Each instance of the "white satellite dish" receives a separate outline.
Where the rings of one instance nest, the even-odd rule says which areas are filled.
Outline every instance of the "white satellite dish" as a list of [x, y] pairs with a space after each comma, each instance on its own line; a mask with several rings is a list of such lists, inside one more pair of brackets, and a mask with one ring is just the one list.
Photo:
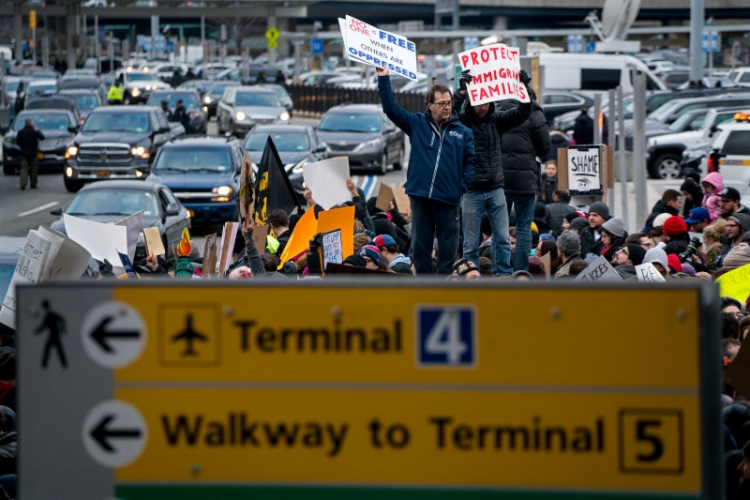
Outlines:
[[628, 29], [633, 24], [638, 14], [640, 7], [640, 0], [606, 0], [602, 11], [601, 20], [601, 25], [602, 33], [607, 40], [624, 40]]

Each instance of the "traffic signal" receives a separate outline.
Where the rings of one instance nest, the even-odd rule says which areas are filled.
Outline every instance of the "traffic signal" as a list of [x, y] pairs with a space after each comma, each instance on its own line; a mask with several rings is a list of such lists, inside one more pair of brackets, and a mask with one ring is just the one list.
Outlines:
[[29, 27], [32, 29], [36, 29], [37, 25], [37, 21], [36, 12], [35, 10], [31, 10], [30, 12], [29, 10]]

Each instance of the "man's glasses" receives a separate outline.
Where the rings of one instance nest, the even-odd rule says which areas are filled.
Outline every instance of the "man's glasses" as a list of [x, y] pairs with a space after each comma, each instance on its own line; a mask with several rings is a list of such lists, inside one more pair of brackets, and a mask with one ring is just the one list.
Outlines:
[[431, 103], [433, 104], [440, 107], [448, 107], [451, 105], [451, 101], [443, 101], [439, 102], [435, 102]]

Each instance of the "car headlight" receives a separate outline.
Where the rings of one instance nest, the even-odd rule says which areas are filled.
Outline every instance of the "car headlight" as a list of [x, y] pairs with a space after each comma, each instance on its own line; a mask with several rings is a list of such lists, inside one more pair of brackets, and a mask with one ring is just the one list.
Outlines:
[[210, 104], [212, 101], [210, 96], [206, 95], [203, 99], [204, 104]]
[[138, 88], [133, 88], [131, 91], [131, 95], [134, 97], [138, 97], [141, 93], [141, 90]]
[[69, 146], [66, 151], [65, 156], [67, 158], [71, 158], [77, 156], [78, 149], [77, 146]]
[[363, 149], [374, 148], [379, 148], [382, 144], [382, 139], [378, 138], [373, 140], [367, 141], [363, 143], [362, 143], [355, 148], [355, 151]]
[[132, 147], [131, 150], [131, 154], [134, 156], [141, 158], [146, 159], [149, 157], [149, 153], [148, 149], [143, 146], [138, 146], [136, 147]]
[[241, 121], [245, 120], [247, 119], [247, 115], [245, 113], [241, 111], [237, 111], [235, 114], [235, 119]]
[[279, 120], [284, 121], [286, 121], [290, 119], [290, 116], [288, 112], [284, 111], [279, 116]]
[[223, 186], [216, 187], [212, 189], [212, 193], [222, 196], [231, 196], [233, 192], [233, 188], [230, 186], [225, 186], [227, 185]]

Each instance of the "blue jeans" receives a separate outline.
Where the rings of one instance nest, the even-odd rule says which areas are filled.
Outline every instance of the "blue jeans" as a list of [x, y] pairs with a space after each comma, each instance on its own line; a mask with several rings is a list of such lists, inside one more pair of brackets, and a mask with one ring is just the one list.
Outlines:
[[433, 239], [437, 237], [438, 256], [437, 263], [437, 273], [444, 275], [451, 274], [459, 243], [459, 225], [458, 220], [459, 208], [425, 198], [410, 196], [412, 215], [412, 256], [417, 275], [435, 275], [432, 263]]
[[464, 194], [462, 200], [464, 241], [463, 242], [463, 257], [473, 262], [479, 267], [479, 255], [478, 250], [481, 240], [480, 226], [483, 214], [486, 210], [492, 229], [492, 244], [491, 248], [492, 262], [492, 272], [494, 276], [500, 276], [511, 275], [513, 271], [511, 264], [511, 247], [509, 237], [509, 216], [503, 187], [488, 191], [471, 191]]
[[536, 195], [506, 195], [508, 214], [515, 205], [516, 245], [514, 255], [514, 264], [513, 266], [515, 271], [521, 270], [528, 271], [531, 246], [531, 224], [535, 211]]

